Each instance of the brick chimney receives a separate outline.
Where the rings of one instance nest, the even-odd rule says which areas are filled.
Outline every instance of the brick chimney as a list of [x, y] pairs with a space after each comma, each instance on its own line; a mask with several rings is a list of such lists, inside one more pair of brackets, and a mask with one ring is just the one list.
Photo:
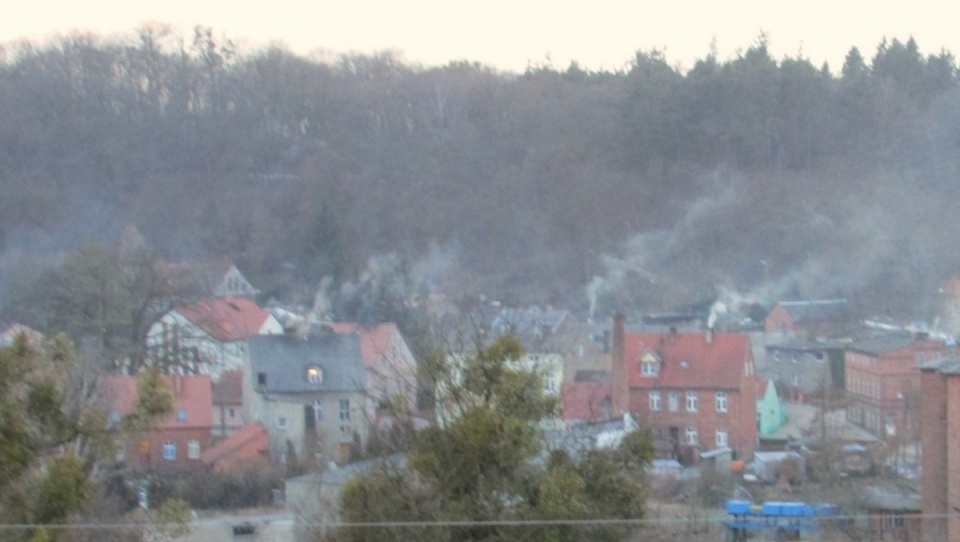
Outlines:
[[629, 387], [625, 355], [625, 317], [619, 313], [613, 316], [613, 328], [611, 340], [611, 386], [612, 416], [621, 416], [624, 412], [629, 412]]

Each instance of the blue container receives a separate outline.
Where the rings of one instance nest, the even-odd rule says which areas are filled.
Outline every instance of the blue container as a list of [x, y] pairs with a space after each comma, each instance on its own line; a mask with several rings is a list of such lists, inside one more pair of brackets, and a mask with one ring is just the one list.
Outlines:
[[777, 501], [770, 501], [762, 503], [762, 514], [770, 516], [778, 516], [782, 515], [781, 508], [784, 503]]
[[749, 514], [752, 504], [750, 501], [736, 500], [728, 500], [726, 504], [726, 510], [728, 514], [737, 515], [742, 515]]

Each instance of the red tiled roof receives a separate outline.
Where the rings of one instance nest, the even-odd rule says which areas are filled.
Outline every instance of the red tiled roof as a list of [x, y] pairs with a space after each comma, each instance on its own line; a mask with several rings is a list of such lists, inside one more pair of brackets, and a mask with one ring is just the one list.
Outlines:
[[222, 372], [218, 381], [212, 383], [212, 399], [215, 404], [242, 404], [242, 384], [243, 372], [239, 370], [228, 370]]
[[365, 367], [377, 367], [388, 348], [393, 335], [398, 331], [395, 323], [382, 323], [370, 328], [366, 328], [357, 323], [351, 322], [340, 322], [330, 324], [331, 329], [336, 333], [340, 334], [359, 333], [360, 337], [361, 353]]
[[[610, 416], [612, 396], [612, 386], [610, 380], [606, 381], [590, 381], [570, 382], [564, 385], [561, 395], [562, 399], [563, 416], [564, 420], [595, 420], [604, 419]], [[603, 403], [607, 404], [606, 408], [607, 412], [603, 412]]]
[[269, 437], [266, 428], [259, 423], [252, 423], [242, 427], [225, 440], [202, 452], [200, 461], [211, 465], [225, 459], [230, 458], [240, 461], [255, 458], [264, 454], [269, 450]]
[[[172, 429], [192, 427], [213, 427], [211, 380], [208, 375], [177, 375], [175, 376], [165, 376], [170, 392], [173, 397], [173, 413], [168, 417], [153, 424], [153, 429]], [[134, 411], [137, 395], [137, 377], [112, 375], [104, 378], [102, 390], [112, 409], [124, 416]], [[178, 419], [182, 410], [185, 419]]]
[[260, 307], [250, 300], [242, 297], [229, 296], [222, 298], [212, 298], [178, 307], [177, 310], [186, 318], [216, 339], [225, 342], [242, 340], [258, 333], [270, 314], [267, 310]]
[[[665, 333], [634, 332], [625, 334], [624, 357], [630, 387], [647, 388], [651, 387], [670, 388], [738, 389], [745, 372], [745, 364], [753, 362], [749, 336], [739, 333], [713, 333], [709, 341], [706, 333]], [[656, 377], [640, 375], [640, 357], [648, 350], [653, 352], [661, 359], [660, 374]]]

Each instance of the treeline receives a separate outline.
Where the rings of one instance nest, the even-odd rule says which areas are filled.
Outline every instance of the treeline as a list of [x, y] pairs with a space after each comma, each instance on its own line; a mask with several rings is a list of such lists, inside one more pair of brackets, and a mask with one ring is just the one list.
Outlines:
[[951, 233], [959, 225], [952, 208], [958, 186], [960, 105], [956, 61], [950, 53], [923, 54], [913, 39], [883, 41], [872, 53], [852, 49], [837, 73], [801, 57], [772, 59], [764, 35], [734, 59], [707, 56], [683, 73], [658, 51], [640, 51], [622, 72], [536, 66], [521, 74], [507, 74], [464, 61], [433, 69], [409, 65], [391, 54], [305, 58], [276, 47], [242, 52], [212, 29], [197, 28], [193, 36], [180, 36], [164, 25], [149, 25], [120, 42], [76, 34], [47, 44], [8, 44], [0, 58], [0, 180], [6, 273], [11, 272], [10, 252], [25, 249], [69, 250], [90, 237], [116, 237], [126, 223], [134, 223], [153, 244], [180, 260], [214, 254], [234, 256], [267, 297], [305, 297], [328, 274], [340, 283], [358, 279], [371, 256], [395, 252], [411, 271], [439, 251], [455, 262], [445, 284], [426, 286], [498, 296], [509, 302], [552, 302], [585, 309], [584, 286], [601, 276], [607, 307], [626, 304], [659, 309], [709, 296], [717, 284], [746, 290], [765, 282], [782, 295], [844, 295], [882, 313], [914, 313], [927, 307], [937, 283], [960, 264]]

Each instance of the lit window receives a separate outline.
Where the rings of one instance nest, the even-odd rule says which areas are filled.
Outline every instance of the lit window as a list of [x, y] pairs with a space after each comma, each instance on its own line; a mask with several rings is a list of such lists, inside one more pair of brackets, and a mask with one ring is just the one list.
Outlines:
[[176, 416], [178, 421], [186, 421], [187, 419], [187, 411], [181, 408], [176, 410]]
[[668, 408], [670, 412], [674, 412], [678, 410], [679, 400], [679, 394], [676, 392], [669, 392], [668, 397]]
[[200, 458], [201, 452], [201, 448], [199, 440], [190, 440], [188, 443], [188, 458], [195, 460]]
[[163, 450], [163, 456], [165, 460], [172, 461], [176, 460], [176, 444], [172, 441], [164, 441]]
[[349, 399], [339, 399], [339, 420], [350, 420], [350, 404]]
[[661, 408], [661, 396], [659, 391], [651, 391], [649, 395], [649, 409], [652, 411], [659, 411]]
[[696, 412], [698, 409], [698, 397], [696, 392], [687, 392], [686, 397], [686, 411], [691, 412]]
[[685, 433], [686, 443], [689, 445], [698, 445], [698, 439], [697, 432], [696, 428], [692, 427], [685, 427]]
[[717, 449], [718, 448], [728, 447], [728, 435], [726, 429], [718, 428], [716, 431], [716, 436], [715, 441]]
[[321, 368], [317, 366], [309, 366], [306, 371], [306, 375], [308, 382], [315, 384], [319, 384], [323, 382], [323, 372]]
[[728, 400], [726, 392], [717, 392], [715, 398], [715, 406], [717, 412], [727, 412], [728, 408]]

